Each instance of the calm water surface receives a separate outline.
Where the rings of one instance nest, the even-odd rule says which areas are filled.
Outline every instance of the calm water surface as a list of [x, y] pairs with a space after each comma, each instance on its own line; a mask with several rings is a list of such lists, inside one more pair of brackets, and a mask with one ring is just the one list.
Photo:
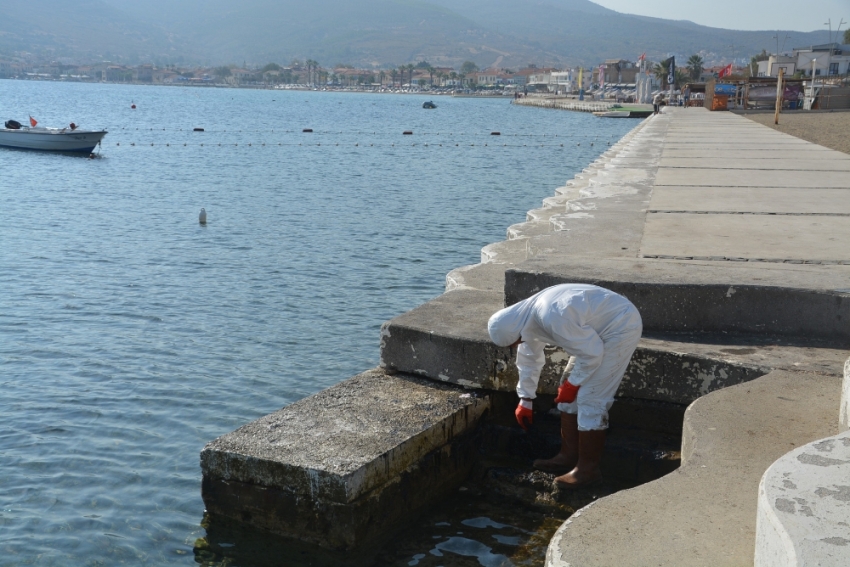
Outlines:
[[[46, 126], [78, 125], [109, 130], [98, 159], [0, 149], [0, 492], [0, 565], [192, 565], [194, 540], [204, 535], [198, 454], [206, 441], [378, 364], [379, 324], [442, 293], [447, 271], [479, 260], [480, 247], [504, 238], [505, 231], [636, 123], [596, 119], [592, 115], [514, 107], [505, 100], [436, 98], [438, 110], [422, 110], [425, 97], [5, 81], [0, 81], [0, 118], [24, 121], [30, 113]], [[472, 544], [434, 533], [446, 565]], [[198, 225], [199, 208], [207, 209], [208, 225]]]

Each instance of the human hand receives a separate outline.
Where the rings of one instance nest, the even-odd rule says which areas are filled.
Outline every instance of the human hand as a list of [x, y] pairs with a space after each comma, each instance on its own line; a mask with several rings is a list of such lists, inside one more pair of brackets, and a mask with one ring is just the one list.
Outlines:
[[570, 380], [565, 380], [559, 387], [557, 395], [555, 399], [555, 403], [570, 403], [575, 402], [580, 386], [575, 386], [568, 381]]
[[520, 401], [515, 411], [515, 416], [518, 423], [526, 432], [532, 424], [533, 418], [532, 404], [531, 400], [520, 400]]

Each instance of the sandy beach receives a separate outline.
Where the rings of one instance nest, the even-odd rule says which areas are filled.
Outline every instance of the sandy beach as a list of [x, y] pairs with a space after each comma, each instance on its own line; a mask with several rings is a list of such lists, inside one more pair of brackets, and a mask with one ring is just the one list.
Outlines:
[[780, 114], [779, 125], [774, 125], [774, 113], [742, 114], [747, 118], [780, 131], [826, 147], [850, 154], [850, 111], [822, 112], [791, 111]]

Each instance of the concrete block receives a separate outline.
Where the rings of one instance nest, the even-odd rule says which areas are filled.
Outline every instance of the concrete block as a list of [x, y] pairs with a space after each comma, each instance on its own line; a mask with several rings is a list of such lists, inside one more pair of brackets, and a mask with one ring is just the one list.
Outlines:
[[437, 298], [387, 322], [382, 326], [381, 349], [381, 366], [387, 370], [409, 373], [472, 388], [507, 390], [516, 380], [516, 371], [511, 364], [511, 349], [499, 348], [490, 341], [487, 325], [489, 317], [504, 306], [502, 293], [463, 289], [448, 292]]
[[850, 466], [850, 431], [816, 441], [793, 450], [776, 461], [765, 473], [759, 486], [754, 567], [799, 567], [806, 566], [839, 567], [850, 565]]
[[[512, 304], [550, 286], [562, 283], [586, 283], [598, 285], [620, 293], [632, 301], [641, 313], [645, 331], [674, 332], [698, 332], [764, 333], [783, 336], [816, 337], [833, 340], [846, 346], [850, 340], [850, 290], [846, 288], [845, 270], [778, 270], [760, 266], [737, 267], [734, 263], [726, 262], [721, 270], [707, 262], [620, 261], [610, 260], [587, 261], [573, 259], [568, 263], [553, 265], [545, 261], [524, 263], [519, 269], [508, 269], [505, 274], [506, 303]], [[842, 289], [831, 289], [825, 287], [833, 283]]]
[[470, 435], [489, 405], [489, 399], [467, 394], [458, 389], [403, 375], [391, 376], [373, 369], [244, 426], [209, 443], [201, 452], [202, 494], [209, 514], [330, 548], [351, 549], [393, 533], [420, 510], [463, 482], [475, 457]]
[[[385, 369], [412, 374], [469, 388], [513, 392], [518, 378], [515, 363], [515, 350], [497, 347], [490, 342], [486, 327], [489, 317], [504, 306], [500, 294], [465, 290], [450, 292], [386, 323], [382, 331], [381, 364]], [[737, 343], [727, 337], [703, 335], [669, 340], [644, 338], [635, 353], [618, 390], [618, 397], [682, 404], [689, 404], [699, 397], [715, 390], [755, 379], [776, 366], [830, 372], [811, 361], [827, 358], [834, 364], [836, 357], [846, 357], [845, 351], [796, 347], [777, 347], [772, 341]], [[554, 395], [570, 357], [559, 348], [550, 346], [545, 349], [546, 361], [538, 388], [538, 394]]]

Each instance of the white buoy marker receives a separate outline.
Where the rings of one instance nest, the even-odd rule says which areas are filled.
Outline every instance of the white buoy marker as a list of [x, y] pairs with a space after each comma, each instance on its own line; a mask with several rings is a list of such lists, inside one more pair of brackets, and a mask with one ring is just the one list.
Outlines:
[[207, 218], [205, 208], [201, 208], [199, 215], [199, 224], [204, 225], [206, 224]]

